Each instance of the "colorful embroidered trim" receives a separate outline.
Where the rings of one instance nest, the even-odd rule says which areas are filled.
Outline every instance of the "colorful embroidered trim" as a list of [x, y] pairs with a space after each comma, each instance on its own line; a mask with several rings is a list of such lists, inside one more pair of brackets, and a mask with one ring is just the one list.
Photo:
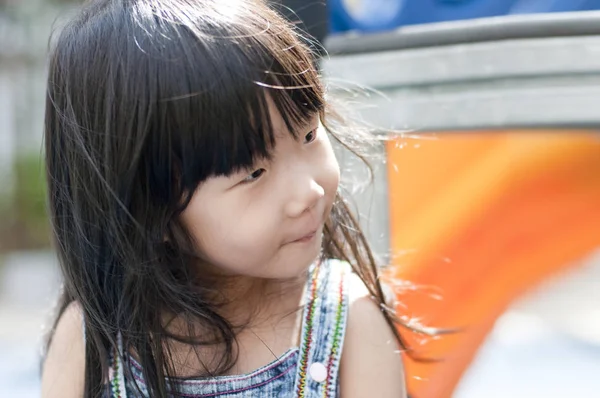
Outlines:
[[323, 398], [329, 397], [330, 390], [329, 392], [330, 385], [334, 376], [334, 372], [332, 372], [332, 368], [338, 359], [341, 353], [339, 349], [341, 339], [343, 324], [343, 317], [345, 309], [344, 296], [344, 271], [342, 268], [340, 279], [338, 293], [338, 303], [336, 312], [336, 316], [334, 332], [332, 338], [332, 346], [328, 364], [327, 367], [327, 380], [326, 378], [323, 394]]
[[111, 368], [109, 372], [109, 377], [113, 376], [110, 381], [111, 384], [112, 398], [121, 398], [120, 382], [119, 381], [120, 365], [118, 357], [118, 351], [114, 348], [112, 356], [112, 364]]
[[315, 310], [317, 299], [316, 294], [318, 287], [320, 264], [317, 264], [313, 272], [310, 291], [310, 300], [308, 309], [306, 313], [306, 318], [304, 319], [305, 325], [303, 333], [303, 337], [301, 355], [299, 365], [299, 372], [298, 395], [299, 398], [303, 398], [306, 396], [307, 378], [308, 359], [312, 341], [312, 332], [314, 321]]
[[122, 337], [120, 332], [117, 337], [117, 343], [118, 347], [113, 350], [111, 361], [111, 366], [109, 369], [109, 381], [111, 388], [111, 398], [126, 398], [126, 392], [124, 382], [124, 372], [121, 360], [123, 350], [122, 347]]

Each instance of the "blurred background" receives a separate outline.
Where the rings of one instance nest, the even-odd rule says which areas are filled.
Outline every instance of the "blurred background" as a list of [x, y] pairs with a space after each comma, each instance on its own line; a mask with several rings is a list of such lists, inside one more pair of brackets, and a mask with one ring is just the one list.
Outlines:
[[[377, 149], [387, 160], [376, 168], [374, 187], [354, 196], [374, 248], [388, 261], [387, 274], [393, 281], [410, 280], [417, 289], [396, 283], [401, 312], [429, 326], [460, 328], [460, 333], [435, 338], [413, 335], [409, 340], [426, 356], [446, 358], [442, 363], [424, 364], [407, 358], [410, 394], [415, 398], [598, 397], [600, 389], [600, 139], [600, 10], [600, 0], [278, 0], [274, 6], [324, 44], [321, 65], [331, 95], [357, 119], [376, 128], [377, 133], [391, 137]], [[78, 4], [65, 0], [0, 0], [0, 397], [39, 397], [39, 368], [43, 334], [60, 286], [58, 267], [50, 246], [41, 158], [47, 40]], [[340, 154], [353, 180], [352, 161]]]

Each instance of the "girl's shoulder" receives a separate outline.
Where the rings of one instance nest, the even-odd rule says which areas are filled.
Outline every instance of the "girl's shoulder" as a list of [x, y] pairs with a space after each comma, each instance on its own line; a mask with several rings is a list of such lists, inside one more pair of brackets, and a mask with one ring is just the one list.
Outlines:
[[59, 398], [82, 397], [84, 386], [85, 352], [83, 325], [83, 317], [80, 305], [76, 302], [72, 302], [65, 309], [58, 320], [48, 347], [47, 353], [43, 363], [42, 374], [42, 398]]
[[[406, 397], [404, 369], [398, 343], [392, 329], [385, 318], [379, 303], [372, 297], [364, 283], [357, 274], [350, 272], [346, 275], [348, 302], [348, 317], [345, 338], [340, 367], [340, 387], [344, 397], [355, 398], [368, 396], [389, 397]], [[389, 302], [393, 298], [387, 297]]]

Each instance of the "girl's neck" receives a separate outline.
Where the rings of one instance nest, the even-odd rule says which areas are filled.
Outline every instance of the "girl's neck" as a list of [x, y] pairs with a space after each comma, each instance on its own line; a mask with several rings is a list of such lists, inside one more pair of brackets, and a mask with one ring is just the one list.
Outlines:
[[[278, 358], [291, 348], [299, 345], [301, 329], [301, 319], [306, 282], [306, 277], [302, 276], [292, 280], [262, 280], [247, 278], [239, 278], [235, 284], [229, 284], [230, 289], [220, 291], [228, 303], [219, 309], [219, 313], [238, 330], [236, 335], [238, 360], [228, 374], [241, 374], [248, 373], [269, 363]], [[208, 363], [220, 353], [223, 348], [221, 344], [198, 347], [196, 351], [190, 350], [190, 346], [172, 341], [170, 345], [176, 363], [185, 364], [176, 373], [181, 377], [196, 376], [202, 367], [196, 362], [199, 357], [204, 363]], [[187, 323], [182, 319], [176, 317], [169, 324], [168, 329], [176, 334], [189, 330]], [[195, 330], [200, 333], [206, 326], [199, 325]]]
[[[249, 295], [248, 305], [237, 307], [232, 316], [242, 321], [247, 320], [247, 326], [238, 333], [237, 340], [239, 349], [237, 362], [228, 374], [245, 374], [266, 365], [279, 358], [291, 348], [300, 346], [303, 300], [305, 296], [306, 277], [296, 281], [267, 281], [262, 288], [258, 284], [258, 290]], [[250, 312], [243, 314], [246, 309]], [[252, 315], [248, 319], [248, 314]]]
[[224, 292], [227, 303], [220, 312], [222, 316], [234, 325], [246, 325], [257, 328], [264, 324], [276, 324], [291, 313], [296, 312], [300, 307], [306, 283], [305, 275], [293, 279], [285, 280], [273, 280], [249, 278], [239, 279], [233, 288]]

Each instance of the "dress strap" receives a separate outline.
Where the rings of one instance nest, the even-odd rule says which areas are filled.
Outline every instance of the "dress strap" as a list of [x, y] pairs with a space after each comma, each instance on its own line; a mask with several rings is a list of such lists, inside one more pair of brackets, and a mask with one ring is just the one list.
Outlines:
[[[127, 398], [125, 386], [124, 370], [122, 362], [123, 354], [123, 345], [121, 332], [117, 334], [117, 349], [112, 349], [109, 356], [108, 382], [106, 385], [108, 392], [108, 398]], [[82, 327], [84, 346], [87, 345], [86, 329], [85, 320], [82, 320]]]
[[300, 354], [295, 385], [295, 389], [298, 398], [320, 397], [328, 398], [337, 396], [339, 367], [345, 334], [348, 309], [347, 278], [351, 271], [349, 264], [338, 260], [328, 260], [316, 266], [311, 276], [312, 278], [307, 296], [307, 301], [303, 317], [302, 337], [300, 347]]
[[123, 345], [121, 332], [117, 334], [117, 349], [113, 349], [110, 356], [109, 378], [110, 398], [127, 398], [126, 388], [125, 387], [124, 368], [122, 358], [124, 358], [123, 353]]

